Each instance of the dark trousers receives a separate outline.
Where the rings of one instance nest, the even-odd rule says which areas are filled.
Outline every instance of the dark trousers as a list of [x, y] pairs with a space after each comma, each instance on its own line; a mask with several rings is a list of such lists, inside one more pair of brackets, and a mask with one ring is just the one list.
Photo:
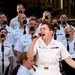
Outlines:
[[13, 71], [11, 75], [17, 75], [18, 70], [20, 67], [20, 65], [17, 65]]
[[[71, 67], [63, 60], [62, 62], [62, 66], [63, 70], [66, 74], [67, 75], [75, 75], [75, 69]], [[75, 60], [75, 58], [71, 58], [74, 60]]]

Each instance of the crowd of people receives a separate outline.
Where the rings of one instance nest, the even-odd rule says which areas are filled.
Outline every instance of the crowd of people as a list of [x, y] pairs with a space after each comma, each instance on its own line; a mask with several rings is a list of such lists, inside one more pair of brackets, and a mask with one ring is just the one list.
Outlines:
[[[28, 18], [25, 13], [24, 13], [26, 9], [25, 9], [23, 4], [17, 4], [17, 11], [18, 15], [10, 20], [10, 23], [8, 23], [8, 19], [4, 12], [0, 12], [0, 75], [6, 75], [7, 71], [8, 73], [8, 75], [13, 75], [14, 72], [16, 73], [14, 75], [41, 75], [62, 75], [64, 71], [64, 74], [66, 75], [75, 75], [75, 27], [69, 24], [68, 23], [68, 16], [64, 13], [60, 15], [60, 18], [54, 17], [53, 18], [50, 12], [51, 11], [44, 11], [42, 17], [43, 18], [38, 18], [34, 15], [32, 15]], [[63, 72], [61, 72], [61, 67], [63, 70]], [[60, 23], [59, 25], [59, 21], [60, 19]]]

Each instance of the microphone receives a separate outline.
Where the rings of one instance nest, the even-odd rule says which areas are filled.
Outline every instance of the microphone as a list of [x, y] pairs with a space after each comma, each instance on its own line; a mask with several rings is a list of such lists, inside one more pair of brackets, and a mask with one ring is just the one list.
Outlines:
[[27, 21], [25, 20], [23, 20], [24, 29], [24, 33], [22, 34], [26, 34], [25, 28], [26, 28]]
[[34, 34], [34, 27], [32, 26], [29, 30], [32, 35]]
[[27, 22], [28, 21], [24, 20], [23, 21], [24, 26], [26, 26]]
[[1, 36], [2, 41], [4, 41], [5, 37], [4, 33], [3, 35], [2, 33]]
[[66, 34], [65, 36], [68, 42], [69, 38], [69, 34]]
[[19, 13], [22, 13], [22, 10], [20, 10]]
[[3, 22], [4, 28], [5, 28], [7, 24], [7, 21], [5, 21]]
[[57, 37], [56, 32], [57, 28], [57, 24], [55, 22], [54, 27], [54, 38], [56, 41]]
[[[35, 35], [31, 37], [33, 38], [31, 39], [34, 39], [38, 37]], [[41, 36], [45, 36], [43, 35], [45, 34], [41, 35], [41, 33], [38, 33], [40, 37]]]
[[44, 18], [48, 20], [48, 16], [44, 16], [46, 17]]
[[65, 28], [66, 24], [66, 22], [62, 22], [63, 27]]
[[55, 31], [57, 28], [57, 24], [55, 22], [54, 27]]

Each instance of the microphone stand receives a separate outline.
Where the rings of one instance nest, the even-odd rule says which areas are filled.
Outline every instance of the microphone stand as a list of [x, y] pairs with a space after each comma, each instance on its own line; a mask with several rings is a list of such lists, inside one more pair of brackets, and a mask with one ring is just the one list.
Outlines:
[[31, 39], [33, 40], [34, 28], [35, 27], [31, 27], [29, 30], [29, 32], [31, 35]]
[[7, 22], [8, 21], [4, 21], [3, 23], [5, 29], [6, 28]]
[[67, 49], [69, 52], [69, 45], [68, 41], [69, 39], [67, 37]]
[[69, 52], [69, 42], [68, 44], [69, 38], [69, 34], [66, 34], [67, 45], [67, 49]]
[[55, 26], [54, 31], [54, 38], [56, 41], [57, 37], [56, 32], [57, 28]]
[[66, 23], [67, 22], [62, 22], [63, 29], [64, 27], [65, 29]]
[[2, 75], [4, 75], [4, 47], [3, 43], [4, 45], [4, 40], [2, 40], [2, 44], [1, 48], [2, 52]]
[[33, 33], [31, 33], [31, 38], [33, 41]]
[[26, 27], [24, 24], [24, 34], [23, 32], [24, 36], [26, 33], [25, 29]]
[[23, 32], [24, 36], [26, 34], [26, 30], [25, 32], [27, 21], [25, 20], [23, 20], [24, 30], [24, 34]]

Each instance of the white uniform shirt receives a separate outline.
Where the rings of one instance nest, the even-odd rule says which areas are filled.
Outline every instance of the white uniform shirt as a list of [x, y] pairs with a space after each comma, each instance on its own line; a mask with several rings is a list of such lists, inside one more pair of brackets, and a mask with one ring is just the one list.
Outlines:
[[[24, 29], [16, 28], [18, 29], [13, 30], [13, 31], [10, 35], [11, 44], [14, 45], [15, 45], [15, 44], [19, 38], [23, 35]], [[27, 29], [26, 27], [25, 31], [27, 31]], [[25, 32], [27, 33], [29, 32]]]
[[40, 33], [40, 28], [37, 28], [36, 31], [36, 33]]
[[28, 69], [25, 67], [21, 65], [17, 73], [17, 75], [31, 75]]
[[[34, 47], [34, 53], [37, 54], [37, 63], [38, 67], [33, 75], [41, 75], [39, 74], [44, 75], [61, 75], [59, 67], [59, 62], [60, 58], [64, 59], [70, 56], [70, 55], [66, 49], [66, 47], [60, 42], [52, 39], [48, 46], [47, 47], [41, 38], [39, 38], [36, 43]], [[44, 67], [48, 67], [49, 69], [48, 70], [44, 69]]]
[[[15, 48], [14, 48], [16, 51], [23, 52], [27, 51], [30, 46], [30, 45], [32, 41], [31, 37], [32, 38], [33, 37], [29, 34], [27, 33], [29, 33], [29, 29], [25, 29], [27, 30], [25, 35], [22, 35], [18, 40], [15, 45]], [[39, 33], [40, 31], [39, 30], [41, 29], [38, 28], [35, 33]]]
[[13, 29], [7, 25], [6, 24], [6, 28], [8, 32], [9, 33], [13, 32]]
[[[7, 41], [4, 41], [4, 68], [5, 68], [9, 65], [10, 61], [9, 62], [9, 57], [13, 57], [14, 55], [11, 44]], [[1, 62], [2, 58], [2, 52], [1, 48], [2, 44], [0, 42], [0, 71], [1, 73], [2, 65], [2, 60]]]
[[[55, 39], [62, 42], [65, 38], [65, 34], [61, 28], [59, 31], [59, 28], [56, 32], [56, 35], [57, 39]], [[53, 38], [54, 40], [54, 36], [53, 34]]]
[[8, 33], [6, 37], [6, 40], [10, 42], [10, 35], [13, 31], [14, 30], [10, 27], [6, 25], [6, 30], [7, 28]]
[[31, 41], [32, 43], [31, 35], [27, 34], [24, 35], [18, 39], [17, 44], [16, 42], [14, 50], [21, 52], [27, 52], [29, 47], [30, 47]]
[[[61, 28], [64, 32], [64, 26], [63, 28], [62, 24], [58, 25], [60, 26], [60, 30]], [[67, 24], [66, 22], [66, 26], [69, 26], [68, 22]]]
[[10, 23], [10, 27], [14, 29], [18, 28], [20, 25], [18, 21], [18, 16], [16, 17], [12, 19], [11, 19]]
[[[73, 39], [72, 42], [69, 43], [68, 41], [69, 45], [69, 51], [71, 58], [75, 58], [75, 52], [74, 47], [75, 49], [75, 45], [74, 42], [75, 44], [75, 39]], [[67, 50], [67, 41], [65, 40], [64, 39], [63, 43]]]

